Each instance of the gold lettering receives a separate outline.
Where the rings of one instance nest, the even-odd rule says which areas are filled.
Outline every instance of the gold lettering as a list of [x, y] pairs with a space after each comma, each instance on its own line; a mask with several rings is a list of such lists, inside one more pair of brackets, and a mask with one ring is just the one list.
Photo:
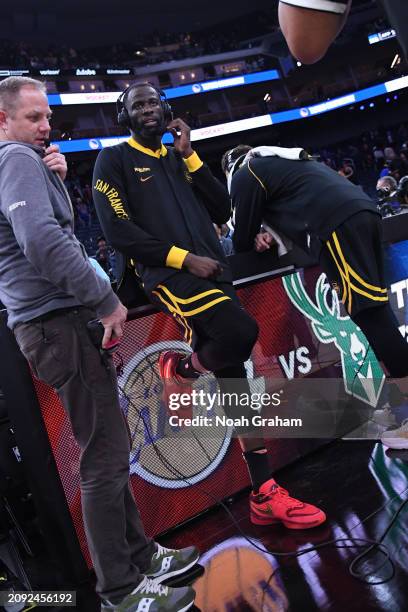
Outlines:
[[106, 183], [100, 179], [96, 180], [95, 189], [105, 194], [109, 187], [109, 185], [110, 184]]
[[95, 184], [94, 188], [99, 191], [105, 194], [115, 213], [118, 218], [125, 219], [129, 219], [128, 215], [124, 209], [123, 204], [120, 198], [118, 197], [119, 195], [118, 191], [114, 188], [110, 188], [109, 184], [100, 179], [98, 179]]
[[110, 200], [111, 205], [114, 210], [116, 215], [120, 218], [127, 219], [129, 218], [123, 207], [123, 205], [120, 199], [111, 200], [113, 199]]

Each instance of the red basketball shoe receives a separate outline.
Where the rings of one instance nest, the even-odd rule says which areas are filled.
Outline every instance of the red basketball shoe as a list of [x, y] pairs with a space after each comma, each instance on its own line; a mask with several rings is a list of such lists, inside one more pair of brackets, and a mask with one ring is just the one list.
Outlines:
[[[176, 372], [177, 366], [179, 362], [185, 355], [172, 350], [160, 353], [158, 364], [158, 370], [163, 383], [162, 399], [168, 411], [169, 415], [185, 418], [192, 418], [192, 407], [191, 400], [186, 406], [186, 393], [191, 397], [193, 380], [184, 378]], [[180, 400], [184, 400], [182, 404]], [[182, 394], [185, 397], [181, 398]]]
[[274, 479], [270, 479], [261, 486], [258, 494], [251, 493], [250, 498], [250, 518], [252, 523], [259, 525], [269, 525], [281, 522], [289, 529], [306, 529], [318, 526], [326, 520], [326, 516], [324, 512], [318, 508], [312, 505], [290, 497], [288, 492], [277, 484]]

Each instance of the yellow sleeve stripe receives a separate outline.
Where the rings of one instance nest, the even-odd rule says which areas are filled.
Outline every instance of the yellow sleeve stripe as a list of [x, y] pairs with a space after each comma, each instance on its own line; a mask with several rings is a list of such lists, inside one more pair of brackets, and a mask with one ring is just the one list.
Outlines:
[[181, 269], [185, 259], [189, 251], [173, 246], [170, 250], [167, 256], [165, 265], [172, 268]]
[[248, 169], [250, 172], [254, 177], [260, 184], [266, 193], [267, 193], [267, 190], [261, 179], [260, 179], [252, 169], [250, 166], [250, 163], [248, 163]]
[[202, 167], [203, 163], [196, 152], [193, 152], [188, 158], [184, 158], [183, 160], [186, 165], [189, 172], [192, 173], [196, 171]]

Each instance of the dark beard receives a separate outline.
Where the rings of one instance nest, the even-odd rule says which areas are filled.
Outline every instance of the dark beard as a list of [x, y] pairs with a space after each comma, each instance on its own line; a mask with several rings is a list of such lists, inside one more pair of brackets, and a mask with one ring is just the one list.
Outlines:
[[133, 121], [131, 123], [131, 127], [132, 131], [137, 135], [135, 136], [140, 136], [143, 140], [148, 141], [156, 140], [157, 138], [161, 138], [166, 131], [166, 126], [163, 118], [162, 120], [158, 122], [157, 126], [153, 127], [147, 127], [142, 124], [144, 123]]

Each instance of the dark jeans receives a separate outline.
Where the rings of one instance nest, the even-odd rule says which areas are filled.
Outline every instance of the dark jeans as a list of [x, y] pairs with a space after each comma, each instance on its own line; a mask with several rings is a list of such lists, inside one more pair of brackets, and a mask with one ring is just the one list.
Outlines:
[[154, 542], [146, 537], [137, 508], [128, 484], [130, 442], [124, 417], [119, 404], [115, 371], [111, 361], [108, 368], [103, 364], [99, 352], [91, 342], [86, 326], [87, 322], [95, 317], [95, 312], [81, 307], [70, 311], [52, 313], [41, 320], [18, 324], [13, 331], [22, 352], [29, 362], [35, 376], [55, 389], [70, 420], [74, 436], [81, 449], [80, 473], [83, 516], [88, 545], [97, 577], [97, 591], [102, 597], [110, 599], [127, 595], [140, 581], [140, 573], [149, 567], [154, 548]]

